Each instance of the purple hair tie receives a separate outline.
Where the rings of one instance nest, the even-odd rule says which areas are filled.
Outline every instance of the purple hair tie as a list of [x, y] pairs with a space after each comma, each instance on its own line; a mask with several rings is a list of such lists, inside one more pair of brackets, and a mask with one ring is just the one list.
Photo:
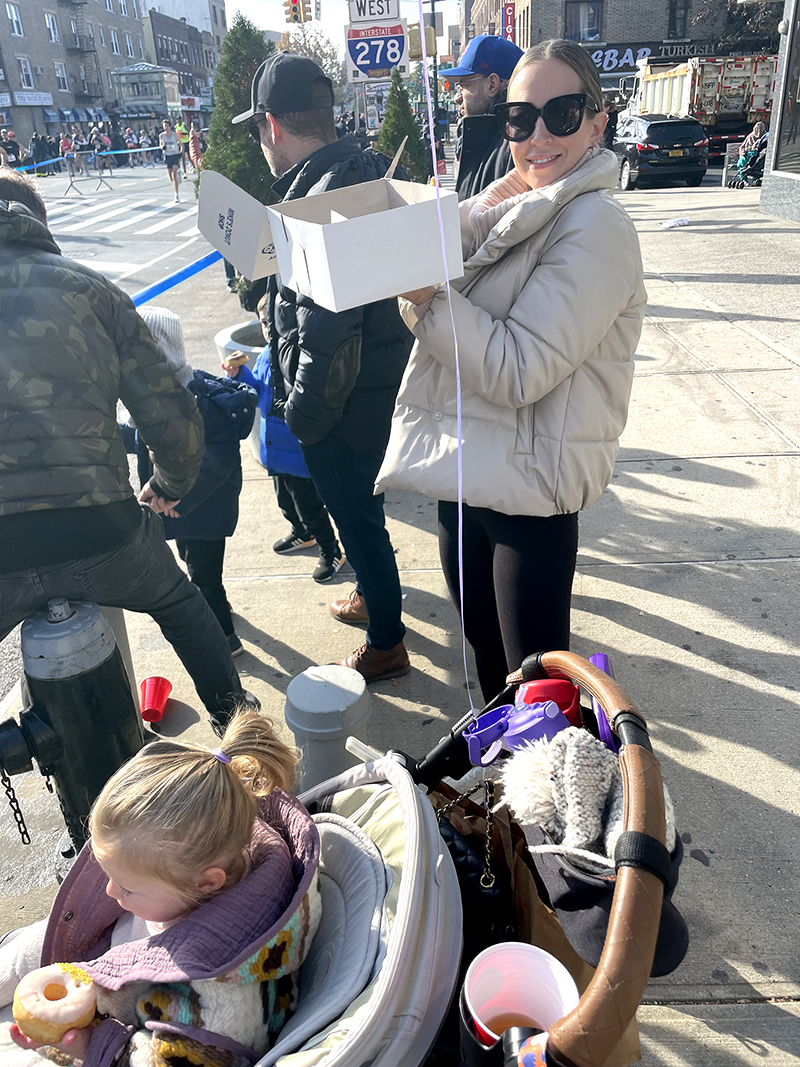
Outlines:
[[220, 762], [224, 764], [231, 764], [231, 757], [224, 753], [223, 749], [218, 748], [213, 750], [212, 751], [212, 755]]

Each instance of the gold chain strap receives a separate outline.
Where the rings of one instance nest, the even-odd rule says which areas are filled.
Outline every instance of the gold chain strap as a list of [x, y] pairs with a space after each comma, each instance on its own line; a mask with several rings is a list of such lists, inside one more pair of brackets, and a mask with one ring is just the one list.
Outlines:
[[490, 889], [495, 885], [495, 876], [492, 871], [491, 865], [492, 847], [493, 811], [494, 801], [494, 781], [488, 777], [483, 780], [484, 794], [484, 802], [486, 817], [484, 871], [481, 876], [480, 883], [483, 888]]
[[492, 845], [493, 813], [495, 783], [491, 778], [485, 778], [468, 790], [464, 792], [442, 807], [436, 810], [437, 821], [441, 822], [442, 818], [449, 815], [462, 801], [469, 798], [482, 787], [484, 792], [484, 803], [486, 814], [486, 825], [484, 847], [484, 868], [480, 880], [480, 884], [483, 888], [490, 889], [495, 885], [495, 878], [491, 868]]

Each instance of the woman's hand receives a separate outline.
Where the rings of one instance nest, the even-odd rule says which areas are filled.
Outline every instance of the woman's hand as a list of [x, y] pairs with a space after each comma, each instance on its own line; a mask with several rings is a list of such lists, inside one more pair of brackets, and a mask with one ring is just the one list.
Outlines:
[[401, 294], [399, 298], [407, 300], [417, 306], [421, 305], [431, 300], [441, 286], [429, 286], [421, 289], [411, 291], [407, 293]]
[[221, 367], [226, 373], [229, 378], [235, 379], [239, 373], [240, 365], [226, 361], [221, 363]]
[[[86, 1028], [69, 1030], [64, 1034], [60, 1043], [52, 1046], [70, 1055], [76, 1061], [82, 1061], [86, 1056], [92, 1028], [87, 1026]], [[9, 1028], [9, 1035], [16, 1045], [23, 1049], [30, 1050], [35, 1050], [45, 1046], [25, 1036], [14, 1022]]]

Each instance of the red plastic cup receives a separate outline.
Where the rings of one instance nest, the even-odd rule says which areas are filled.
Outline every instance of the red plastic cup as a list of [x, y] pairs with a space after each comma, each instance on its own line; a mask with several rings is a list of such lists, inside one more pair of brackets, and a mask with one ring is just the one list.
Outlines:
[[157, 722], [162, 718], [166, 704], [172, 690], [172, 683], [165, 678], [158, 676], [152, 676], [143, 680], [140, 685], [142, 712], [142, 718], [147, 722]]

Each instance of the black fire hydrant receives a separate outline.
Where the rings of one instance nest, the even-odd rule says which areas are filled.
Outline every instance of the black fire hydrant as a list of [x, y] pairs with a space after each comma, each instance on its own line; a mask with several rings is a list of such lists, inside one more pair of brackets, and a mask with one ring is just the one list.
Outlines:
[[12, 718], [0, 724], [0, 766], [9, 776], [31, 770], [34, 758], [41, 773], [54, 783], [69, 837], [76, 851], [85, 843], [90, 807], [111, 775], [144, 746], [144, 732], [122, 658], [111, 627], [99, 606], [92, 603], [71, 603], [62, 598], [49, 600], [47, 611], [34, 614], [23, 623], [21, 639], [24, 672], [23, 701], [25, 707], [18, 724]]

